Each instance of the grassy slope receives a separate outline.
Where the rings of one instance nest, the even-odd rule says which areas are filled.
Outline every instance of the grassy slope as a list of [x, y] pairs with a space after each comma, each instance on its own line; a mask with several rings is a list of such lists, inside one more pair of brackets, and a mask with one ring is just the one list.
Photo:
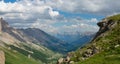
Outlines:
[[[119, 45], [120, 45], [120, 22], [118, 22], [116, 26], [112, 29], [111, 30], [106, 32], [105, 34], [107, 34], [105, 36], [101, 36], [99, 37], [93, 42], [92, 43], [96, 43], [96, 46], [101, 47], [102, 47], [102, 49], [103, 51], [97, 54], [96, 54], [88, 59], [83, 61], [77, 61], [76, 58], [72, 57], [74, 58], [71, 59], [78, 62], [75, 64], [120, 64], [120, 46], [116, 47], [114, 46]], [[115, 21], [120, 21], [120, 13], [119, 15], [108, 17], [108, 19], [111, 19]], [[85, 47], [84, 48], [80, 50], [81, 51], [85, 50], [87, 47], [88, 46], [88, 47], [91, 46], [91, 42], [90, 44]], [[76, 55], [79, 57], [82, 56], [78, 54], [79, 51], [76, 51], [75, 54]]]
[[4, 48], [0, 48], [1, 51], [2, 49], [5, 53], [5, 56], [6, 60], [5, 64], [41, 64], [41, 62], [36, 60], [32, 58], [28, 59], [28, 57], [18, 52], [14, 52], [14, 50], [9, 50]]
[[[0, 45], [0, 50], [3, 50], [5, 52], [6, 64], [45, 64], [43, 63], [48, 64], [55, 64], [58, 57], [62, 55], [53, 52], [47, 49], [48, 48], [41, 47], [45, 49], [44, 50], [40, 50], [30, 46], [26, 44], [22, 44], [19, 46], [23, 48], [19, 48], [15, 46], [11, 45], [6, 45], [6, 47], [1, 47]], [[31, 56], [31, 58], [28, 58], [29, 53]], [[34, 52], [32, 53], [28, 52], [30, 51]], [[9, 48], [11, 49], [8, 49]]]

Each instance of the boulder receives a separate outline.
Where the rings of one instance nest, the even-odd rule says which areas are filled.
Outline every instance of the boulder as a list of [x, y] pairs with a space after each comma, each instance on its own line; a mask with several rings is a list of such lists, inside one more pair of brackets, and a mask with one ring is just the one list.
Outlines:
[[74, 61], [70, 61], [69, 64], [74, 64]]
[[64, 62], [64, 58], [60, 58], [57, 63], [58, 64], [62, 64]]
[[120, 45], [115, 45], [114, 47], [116, 48], [120, 46]]

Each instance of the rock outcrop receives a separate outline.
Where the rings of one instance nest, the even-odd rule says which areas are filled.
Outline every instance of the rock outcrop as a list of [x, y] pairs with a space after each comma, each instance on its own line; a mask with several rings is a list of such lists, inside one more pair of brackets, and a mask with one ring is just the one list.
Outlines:
[[0, 18], [0, 32], [5, 31], [11, 28], [8, 23], [4, 20], [2, 19], [4, 18]]
[[5, 55], [3, 51], [0, 51], [0, 64], [5, 64]]
[[116, 24], [114, 20], [105, 18], [106, 19], [104, 19], [100, 22], [97, 23], [98, 27], [99, 25], [99, 30], [96, 34], [96, 36], [92, 39], [94, 40], [103, 33], [109, 30], [114, 27], [115, 23]]

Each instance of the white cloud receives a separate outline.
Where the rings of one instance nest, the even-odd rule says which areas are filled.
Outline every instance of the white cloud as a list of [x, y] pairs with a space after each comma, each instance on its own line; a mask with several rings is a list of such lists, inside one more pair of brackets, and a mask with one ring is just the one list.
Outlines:
[[[107, 15], [115, 13], [120, 13], [120, 7], [119, 9], [120, 3], [119, 5], [120, 0], [114, 0], [116, 1], [112, 0], [91, 0], [93, 1], [89, 0], [61, 0], [62, 2], [61, 4], [60, 2], [56, 0], [57, 2], [57, 4], [51, 2], [51, 5], [53, 5], [53, 7], [58, 8], [60, 10], [62, 10], [75, 13], [91, 13], [96, 14]], [[53, 1], [55, 0], [51, 0]]]
[[31, 28], [38, 28], [38, 27], [43, 30], [47, 32], [49, 31], [49, 33], [57, 33], [58, 31], [58, 29], [47, 23], [41, 23], [40, 21], [36, 21], [36, 22], [32, 24]]
[[97, 23], [99, 21], [95, 18], [93, 18], [89, 21], [92, 22], [93, 22]]
[[15, 27], [25, 27], [23, 28], [30, 27], [36, 27], [41, 29], [47, 32], [53, 32], [55, 33], [65, 31], [80, 31], [84, 32], [85, 31], [89, 31], [96, 32], [98, 29], [98, 27], [96, 27], [96, 23], [99, 21], [95, 18], [87, 19], [82, 19], [78, 17], [75, 17], [67, 18], [59, 13], [59, 10], [62, 11], [73, 13], [83, 13], [103, 15], [103, 16], [110, 15], [115, 13], [119, 13], [120, 11], [120, 7], [119, 9], [120, 3], [119, 5], [120, 0], [91, 0], [93, 1], [87, 0], [21, 0], [14, 3], [6, 3], [2, 1], [0, 1], [0, 16], [4, 17], [10, 24], [11, 25]]
[[58, 16], [59, 14], [59, 12], [57, 11], [53, 11], [53, 9], [51, 8], [49, 8], [49, 15], [52, 17]]
[[110, 14], [120, 12], [119, 5], [120, 7], [119, 1], [120, 3], [120, 0], [112, 1], [114, 0], [110, 1], [112, 0], [98, 0], [100, 1], [96, 0], [91, 0], [93, 1], [87, 0], [23, 0], [13, 3], [5, 3], [2, 1], [0, 2], [1, 6], [0, 4], [0, 10], [4, 12], [12, 12], [10, 11], [14, 12], [12, 11], [17, 12], [21, 12], [32, 11], [37, 12], [41, 13], [39, 12], [45, 12], [43, 11], [47, 8], [56, 8], [56, 9], [70, 12], [74, 12], [75, 14], [75, 12], [80, 13], [84, 13], [82, 12], [87, 13], [96, 13], [101, 14], [99, 13]]

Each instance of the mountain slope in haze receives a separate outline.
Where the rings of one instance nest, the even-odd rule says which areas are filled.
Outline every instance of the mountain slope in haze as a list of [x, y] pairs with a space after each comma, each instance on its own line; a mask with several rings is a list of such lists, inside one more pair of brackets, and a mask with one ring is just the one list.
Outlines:
[[82, 38], [91, 36], [92, 35], [96, 33], [94, 32], [84, 32], [86, 33], [75, 32], [71, 33], [73, 32], [68, 33], [70, 32], [64, 32], [66, 33], [61, 33], [53, 34], [55, 37], [67, 42], [71, 44], [73, 42], [80, 40]]
[[73, 52], [68, 53], [67, 57], [63, 59], [67, 60], [65, 61], [61, 61], [61, 63], [59, 58], [58, 62], [59, 61], [58, 63], [64, 64], [66, 63], [71, 64], [69, 63], [76, 64], [97, 64], [95, 63], [100, 64], [120, 64], [120, 14], [112, 16], [111, 16], [104, 19], [100, 22], [96, 24], [100, 27], [100, 28], [95, 37], [90, 43], [77, 50]]
[[74, 41], [70, 44], [73, 45], [73, 50], [77, 50], [76, 49], [85, 45], [93, 39], [94, 35], [95, 34], [91, 34], [89, 35], [84, 35], [75, 41]]
[[54, 36], [60, 39], [69, 43], [73, 42], [79, 39], [79, 37], [80, 39], [82, 35], [79, 33], [78, 32], [74, 33], [64, 32], [66, 33], [61, 33], [53, 34]]
[[58, 39], [53, 36], [50, 35], [39, 29], [35, 28], [29, 28], [27, 29], [20, 29], [20, 31], [21, 31], [27, 35], [29, 37], [33, 38], [34, 39], [33, 42], [37, 44], [40, 44], [54, 51], [62, 53], [67, 52], [68, 52], [69, 48], [69, 44], [63, 41]]
[[33, 39], [30, 37], [29, 37], [21, 31], [13, 28], [9, 26], [7, 22], [4, 20], [2, 19], [4, 18], [0, 18], [0, 50], [4, 51], [6, 60], [5, 61], [6, 64], [44, 64], [42, 63], [48, 64], [46, 63], [52, 64], [56, 62], [54, 61], [58, 58], [56, 57], [62, 56], [58, 53], [56, 53], [49, 49], [41, 45], [36, 45], [38, 44], [33, 43]]
[[82, 33], [75, 32], [77, 33], [67, 33], [61, 34], [59, 33], [54, 35], [55, 37], [60, 39], [66, 42], [68, 42], [68, 44], [72, 46], [70, 49], [71, 51], [75, 50], [80, 47], [81, 47], [91, 41], [95, 35], [94, 32], [90, 32]]

